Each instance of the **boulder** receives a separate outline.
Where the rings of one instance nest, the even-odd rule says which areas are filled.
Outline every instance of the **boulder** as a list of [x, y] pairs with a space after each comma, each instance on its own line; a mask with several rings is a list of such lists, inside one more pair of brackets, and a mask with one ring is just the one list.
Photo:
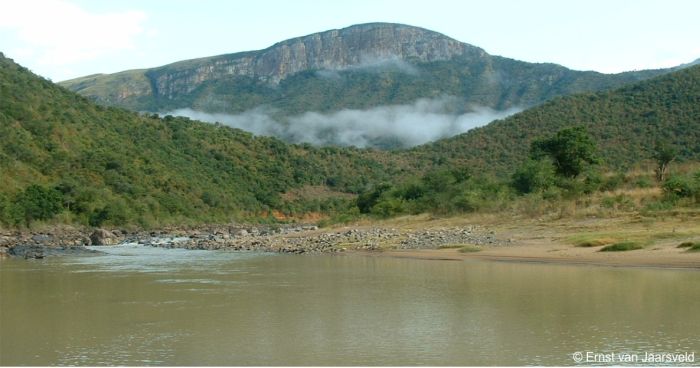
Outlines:
[[115, 234], [106, 230], [102, 229], [97, 229], [90, 235], [91, 245], [114, 245], [119, 243], [120, 238]]

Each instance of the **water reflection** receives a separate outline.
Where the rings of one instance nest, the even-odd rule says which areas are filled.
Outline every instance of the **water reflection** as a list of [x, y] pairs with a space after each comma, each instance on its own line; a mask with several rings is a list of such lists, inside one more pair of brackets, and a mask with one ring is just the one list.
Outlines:
[[353, 256], [285, 256], [251, 253], [169, 250], [134, 245], [99, 248], [110, 254], [96, 257], [49, 259], [44, 262], [10, 261], [2, 263], [0, 364], [76, 365], [472, 365], [573, 364], [571, 354], [576, 351], [655, 352], [700, 351], [697, 339], [700, 323], [696, 315], [700, 304], [700, 271], [633, 269], [482, 262], [447, 262]]

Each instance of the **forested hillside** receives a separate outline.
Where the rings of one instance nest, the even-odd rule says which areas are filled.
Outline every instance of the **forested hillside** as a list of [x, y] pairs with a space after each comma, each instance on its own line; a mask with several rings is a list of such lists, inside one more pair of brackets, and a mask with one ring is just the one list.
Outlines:
[[654, 147], [658, 141], [676, 147], [679, 153], [679, 160], [700, 160], [700, 66], [693, 66], [676, 72], [607, 92], [581, 94], [557, 98], [545, 104], [452, 138], [415, 148], [411, 152], [419, 157], [445, 161], [449, 160], [465, 162], [471, 166], [485, 171], [507, 174], [515, 167], [527, 159], [530, 142], [539, 137], [552, 134], [563, 128], [578, 125], [586, 127], [598, 146], [604, 166], [625, 168], [650, 158]]
[[146, 116], [120, 109], [100, 106], [35, 75], [0, 54], [0, 198], [0, 221], [6, 225], [21, 224], [32, 220], [62, 216], [66, 222], [159, 225], [177, 222], [200, 221], [224, 221], [260, 216], [274, 209], [288, 209], [295, 204], [309, 210], [319, 210], [321, 203], [288, 204], [283, 201], [280, 194], [304, 186], [326, 186], [333, 192], [357, 192], [370, 182], [385, 180], [399, 175], [403, 167], [394, 160], [389, 163], [384, 153], [374, 151], [289, 145], [273, 138], [255, 137], [243, 131], [182, 118]]
[[[571, 126], [584, 126], [592, 138], [604, 168], [627, 167], [651, 159], [654, 146], [661, 142], [677, 149], [677, 160], [700, 160], [700, 65], [613, 91], [564, 97], [459, 136], [406, 151], [384, 151], [286, 144], [274, 138], [259, 137], [228, 127], [178, 118], [139, 114], [116, 108], [103, 107], [39, 77], [0, 54], [0, 221], [3, 226], [23, 226], [43, 220], [96, 225], [124, 225], [159, 226], [170, 224], [272, 219], [271, 213], [298, 214], [310, 212], [335, 213], [355, 206], [351, 194], [362, 193], [382, 193], [381, 185], [422, 181], [437, 194], [428, 198], [441, 198], [441, 191], [458, 181], [460, 191], [449, 195], [462, 209], [477, 208], [462, 195], [478, 189], [479, 201], [488, 201], [490, 196], [504, 196], [508, 189], [491, 181], [497, 177], [508, 179], [530, 155], [531, 142]], [[437, 202], [419, 208], [442, 208], [446, 203]], [[412, 197], [410, 184], [405, 196]], [[393, 213], [389, 205], [384, 212]]]

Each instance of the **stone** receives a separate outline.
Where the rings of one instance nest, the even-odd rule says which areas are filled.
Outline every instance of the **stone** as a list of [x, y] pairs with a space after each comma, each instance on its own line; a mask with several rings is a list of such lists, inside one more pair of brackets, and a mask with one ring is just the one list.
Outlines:
[[114, 245], [119, 243], [119, 237], [112, 232], [102, 229], [97, 229], [90, 235], [91, 245]]

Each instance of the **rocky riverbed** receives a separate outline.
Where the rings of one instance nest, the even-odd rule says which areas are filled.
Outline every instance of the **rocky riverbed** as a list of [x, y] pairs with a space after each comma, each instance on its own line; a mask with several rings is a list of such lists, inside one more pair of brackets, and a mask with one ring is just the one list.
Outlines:
[[173, 228], [154, 231], [134, 231], [80, 228], [62, 228], [46, 232], [24, 232], [0, 233], [0, 255], [33, 258], [66, 254], [75, 255], [90, 255], [95, 253], [84, 246], [95, 245], [138, 244], [157, 247], [209, 250], [239, 250], [302, 254], [307, 253], [327, 253], [360, 250], [372, 251], [388, 249], [435, 249], [446, 246], [467, 245], [483, 245], [500, 246], [510, 244], [511, 240], [498, 238], [494, 232], [479, 226], [475, 226], [411, 230], [382, 227], [357, 227], [326, 230], [313, 225], [294, 225], [252, 226], [231, 225], [227, 226], [204, 226], [196, 228]]

